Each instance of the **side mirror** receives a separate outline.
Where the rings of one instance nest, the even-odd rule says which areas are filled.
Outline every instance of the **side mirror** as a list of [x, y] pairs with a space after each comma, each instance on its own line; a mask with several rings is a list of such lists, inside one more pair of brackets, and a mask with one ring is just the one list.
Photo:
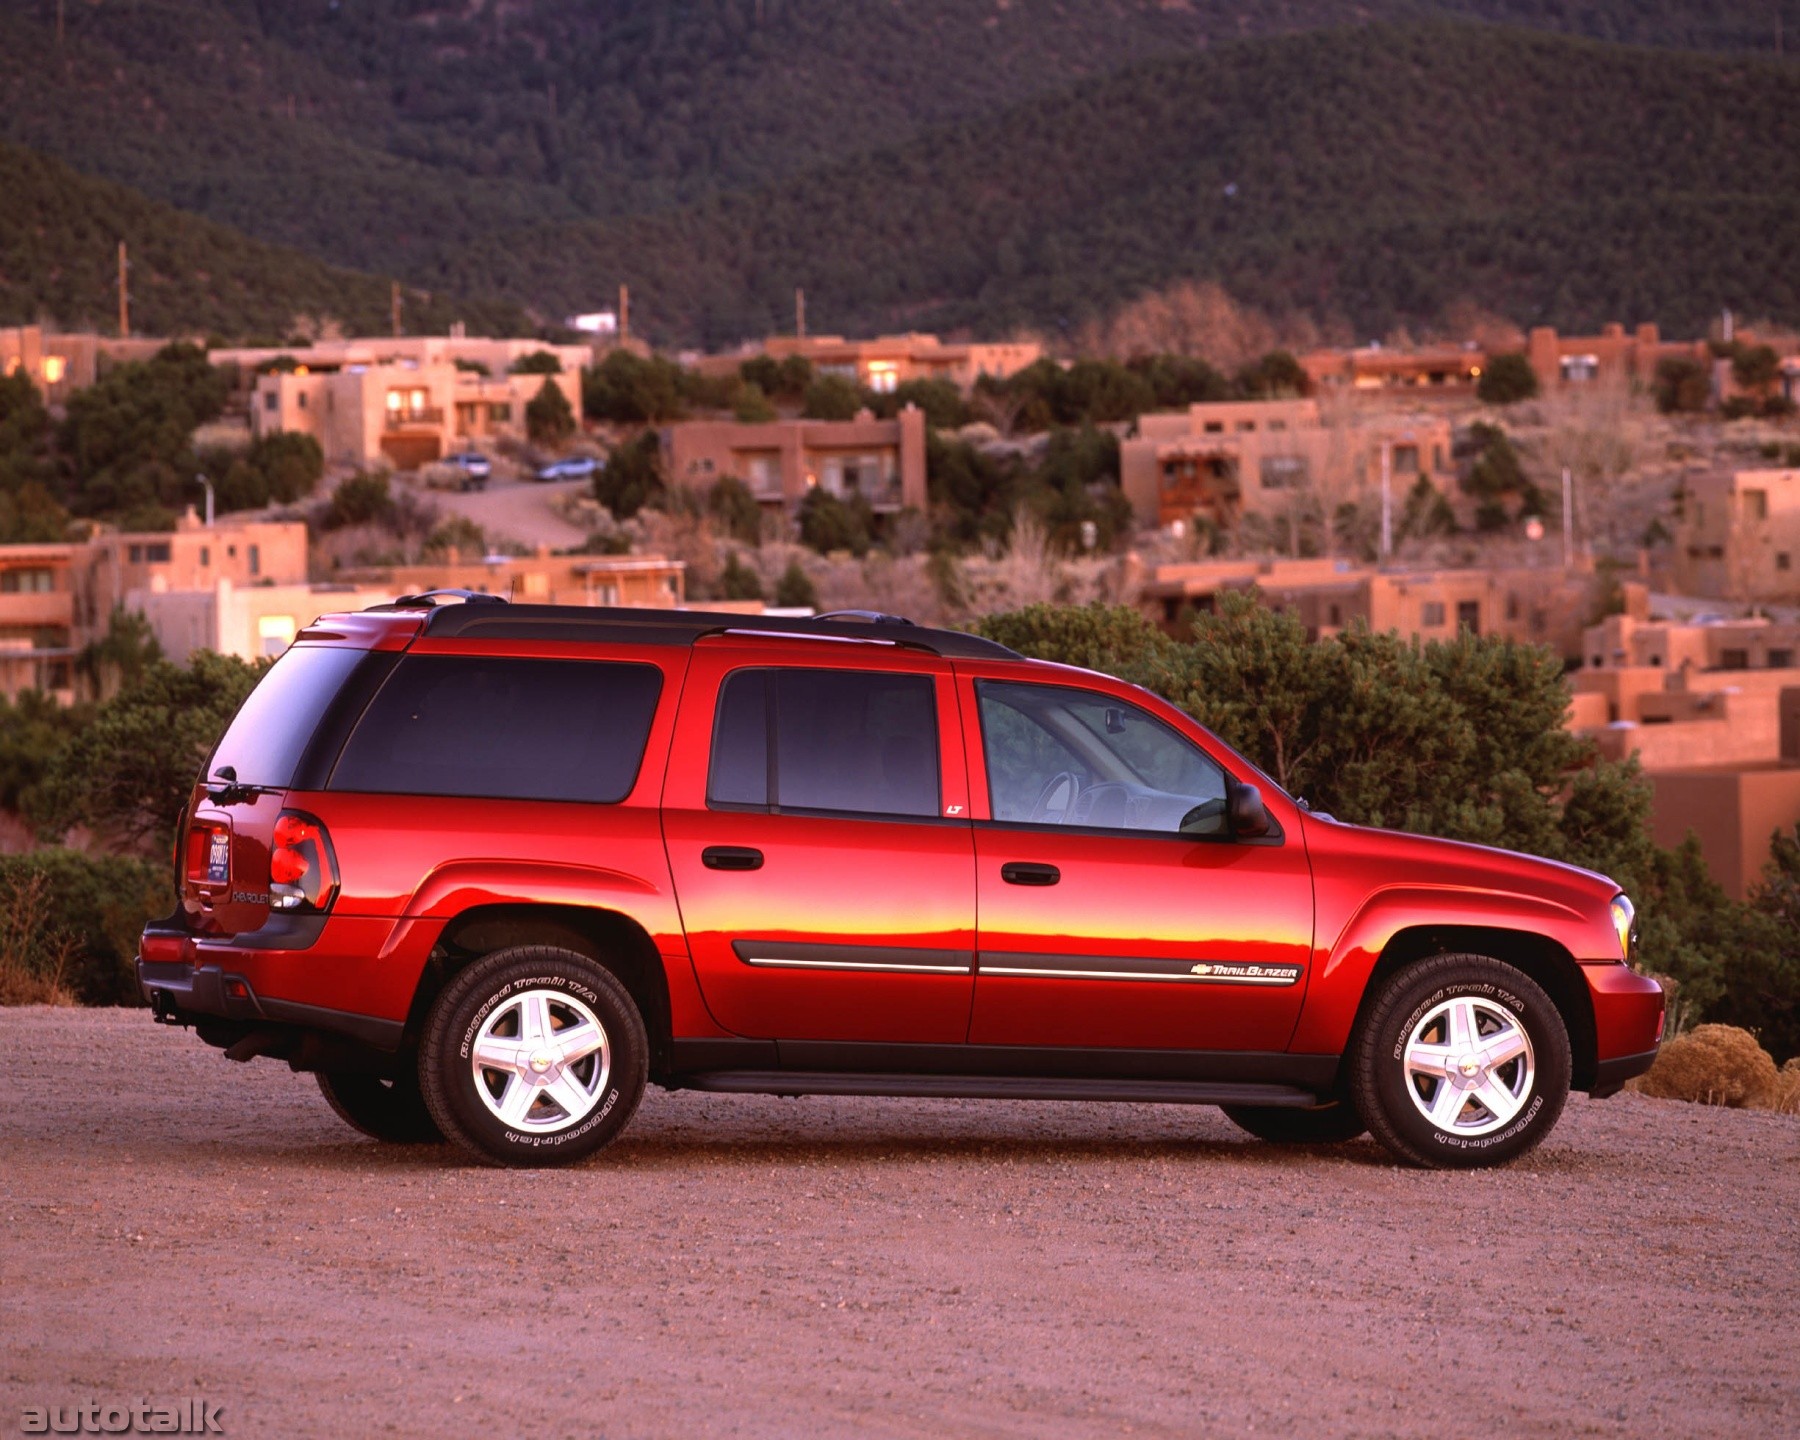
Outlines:
[[1236, 838], [1256, 838], [1267, 835], [1270, 830], [1270, 820], [1258, 789], [1253, 785], [1230, 783], [1228, 790], [1228, 806], [1231, 834]]

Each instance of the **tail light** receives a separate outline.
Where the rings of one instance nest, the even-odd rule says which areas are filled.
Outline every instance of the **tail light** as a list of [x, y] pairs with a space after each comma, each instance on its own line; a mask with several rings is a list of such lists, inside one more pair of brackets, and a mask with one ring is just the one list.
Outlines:
[[287, 809], [278, 816], [273, 829], [270, 856], [270, 904], [273, 909], [286, 912], [324, 911], [329, 908], [339, 886], [335, 858], [325, 827], [313, 816]]

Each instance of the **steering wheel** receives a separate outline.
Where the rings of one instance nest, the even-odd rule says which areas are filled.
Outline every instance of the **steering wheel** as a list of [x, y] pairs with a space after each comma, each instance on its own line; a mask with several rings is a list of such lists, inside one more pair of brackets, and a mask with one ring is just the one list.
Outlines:
[[[1030, 822], [1050, 820], [1054, 815], [1053, 823], [1060, 824], [1064, 822], [1080, 789], [1079, 778], [1072, 772], [1065, 770], [1054, 774], [1043, 788], [1031, 809], [1029, 817]], [[1060, 806], [1052, 806], [1050, 802], [1057, 792], [1066, 785], [1067, 795]]]

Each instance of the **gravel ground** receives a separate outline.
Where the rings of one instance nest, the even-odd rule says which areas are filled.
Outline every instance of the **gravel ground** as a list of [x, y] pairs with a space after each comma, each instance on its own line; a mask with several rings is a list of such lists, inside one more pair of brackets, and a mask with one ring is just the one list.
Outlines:
[[1575, 1100], [1548, 1144], [1514, 1169], [1455, 1175], [1398, 1170], [1371, 1143], [1287, 1152], [1242, 1137], [1216, 1110], [1164, 1107], [649, 1095], [624, 1141], [576, 1171], [521, 1173], [474, 1168], [448, 1149], [379, 1147], [342, 1127], [307, 1078], [266, 1060], [240, 1067], [143, 1012], [0, 1011], [0, 1060], [14, 1088], [0, 1124], [0, 1434], [14, 1432], [26, 1405], [169, 1403], [196, 1393], [220, 1405], [224, 1433], [641, 1436], [1423, 1435], [1781, 1435], [1800, 1429], [1800, 1357], [1792, 1320], [1800, 1251], [1800, 1119], [1643, 1099]]

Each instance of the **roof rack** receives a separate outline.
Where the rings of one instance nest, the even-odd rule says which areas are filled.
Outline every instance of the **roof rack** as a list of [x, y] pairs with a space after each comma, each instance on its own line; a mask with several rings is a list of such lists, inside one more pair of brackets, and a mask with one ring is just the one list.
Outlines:
[[[703, 637], [736, 632], [781, 637], [872, 641], [953, 658], [1018, 659], [1018, 653], [993, 641], [962, 632], [922, 627], [902, 618], [863, 612], [839, 612], [818, 617], [802, 618], [718, 612], [634, 608], [516, 604], [511, 603], [438, 605], [424, 597], [408, 597], [374, 609], [430, 608], [422, 634], [437, 638], [458, 637], [579, 642], [690, 645]], [[468, 598], [496, 600], [500, 597], [479, 596]]]
[[436, 611], [439, 607], [439, 600], [446, 598], [457, 599], [466, 604], [508, 604], [507, 598], [502, 596], [460, 588], [439, 588], [412, 595], [401, 596], [388, 603], [366, 608], [380, 612], [422, 609]]

